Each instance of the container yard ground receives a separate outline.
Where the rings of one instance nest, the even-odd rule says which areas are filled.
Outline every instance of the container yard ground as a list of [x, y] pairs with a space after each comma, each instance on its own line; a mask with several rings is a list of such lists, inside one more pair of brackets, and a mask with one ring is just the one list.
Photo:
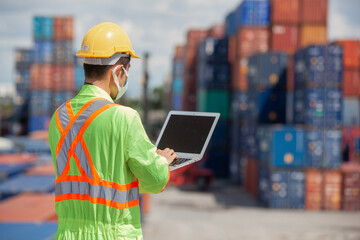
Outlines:
[[143, 227], [145, 239], [150, 240], [170, 239], [175, 240], [202, 240], [274, 240], [360, 240], [360, 212], [332, 211], [279, 210], [262, 208], [243, 188], [224, 182], [218, 182], [207, 192], [198, 192], [191, 188], [181, 189], [170, 186], [162, 193], [157, 195], [151, 195], [151, 202], [150, 213], [146, 216]]

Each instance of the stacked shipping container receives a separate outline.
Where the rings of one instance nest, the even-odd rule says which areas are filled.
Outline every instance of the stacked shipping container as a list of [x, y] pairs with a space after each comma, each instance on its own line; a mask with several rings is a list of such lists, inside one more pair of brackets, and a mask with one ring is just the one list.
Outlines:
[[[269, 49], [269, 34], [268, 27], [270, 23], [270, 1], [243, 1], [235, 10], [234, 12], [229, 14], [226, 20], [227, 29], [232, 29], [227, 32], [229, 39], [229, 51], [228, 58], [231, 65], [231, 87], [232, 91], [231, 116], [231, 132], [230, 171], [231, 177], [234, 181], [239, 182], [244, 181], [246, 189], [254, 195], [257, 195], [257, 183], [258, 163], [256, 160], [257, 155], [256, 140], [256, 123], [259, 115], [257, 108], [258, 103], [256, 90], [254, 86], [252, 91], [249, 90], [251, 84], [248, 78], [249, 68], [249, 57], [256, 53], [266, 53]], [[262, 99], [267, 98], [266, 92]]]
[[[245, 0], [225, 18], [225, 34], [228, 39], [228, 60], [230, 64], [231, 81], [228, 86], [233, 90], [229, 105], [223, 96], [210, 89], [218, 88], [226, 83], [226, 79], [219, 77], [220, 67], [209, 68], [204, 53], [214, 51], [213, 39], [206, 39], [197, 45], [200, 49], [192, 67], [197, 68], [198, 104], [200, 111], [222, 111], [230, 106], [230, 178], [237, 182], [243, 182], [246, 189], [268, 206], [277, 208], [338, 209], [357, 209], [360, 204], [358, 178], [359, 170], [354, 163], [340, 170], [341, 160], [355, 162], [360, 160], [360, 138], [359, 67], [359, 41], [340, 41], [327, 46], [327, 0], [289, 0], [285, 2], [277, 0]], [[218, 100], [210, 105], [204, 100], [204, 96], [209, 96], [210, 91]], [[219, 79], [214, 82], [206, 80], [214, 76]], [[213, 141], [221, 139], [214, 132]], [[208, 69], [217, 70], [218, 75]], [[346, 127], [342, 130], [343, 122]], [[213, 107], [206, 109], [206, 105]]]
[[183, 78], [184, 58], [184, 47], [182, 46], [176, 46], [175, 54], [173, 60], [173, 72], [172, 93], [172, 106], [173, 110], [181, 110], [182, 108], [182, 100], [183, 82]]
[[229, 176], [228, 153], [228, 137], [229, 103], [229, 78], [230, 74], [228, 60], [227, 62], [228, 42], [227, 38], [223, 38], [223, 31], [214, 37], [207, 37], [198, 45], [197, 86], [198, 91], [197, 98], [197, 110], [203, 112], [220, 112], [220, 120], [217, 125], [207, 150], [206, 159], [204, 166], [213, 170], [216, 178], [226, 178]]
[[72, 50], [73, 30], [73, 21], [71, 17], [34, 17], [33, 22], [33, 27], [34, 47], [33, 51], [34, 57], [34, 62], [32, 62], [30, 70], [30, 101], [29, 124], [29, 132], [40, 130], [47, 130], [50, 118], [54, 110], [63, 102], [73, 96], [74, 84], [74, 59]]

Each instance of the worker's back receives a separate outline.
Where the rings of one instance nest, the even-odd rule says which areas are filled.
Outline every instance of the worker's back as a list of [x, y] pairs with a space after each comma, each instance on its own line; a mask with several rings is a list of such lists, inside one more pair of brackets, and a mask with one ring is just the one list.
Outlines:
[[57, 239], [126, 239], [142, 239], [139, 203], [139, 187], [141, 192], [157, 193], [164, 189], [169, 177], [166, 159], [156, 154], [156, 149], [146, 135], [137, 112], [132, 109], [115, 104], [107, 93], [100, 88], [90, 85], [85, 85], [79, 94], [69, 102], [59, 107], [52, 118], [49, 128], [49, 141], [56, 174], [56, 201], [55, 206], [59, 221]]

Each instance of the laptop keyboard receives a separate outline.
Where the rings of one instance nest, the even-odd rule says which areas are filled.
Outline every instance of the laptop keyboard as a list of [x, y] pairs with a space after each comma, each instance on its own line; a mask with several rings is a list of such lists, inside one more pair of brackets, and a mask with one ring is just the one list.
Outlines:
[[168, 166], [172, 166], [180, 164], [192, 159], [188, 158], [179, 158], [175, 160]]

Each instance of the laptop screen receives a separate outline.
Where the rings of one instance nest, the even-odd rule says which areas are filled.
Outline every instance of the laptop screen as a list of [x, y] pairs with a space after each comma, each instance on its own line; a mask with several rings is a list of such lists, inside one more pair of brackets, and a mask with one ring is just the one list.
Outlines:
[[180, 115], [172, 114], [169, 119], [165, 129], [161, 138], [158, 144], [158, 149], [172, 148], [176, 152], [182, 152], [187, 153], [200, 154], [210, 131], [214, 122], [217, 117], [211, 116], [198, 116]]

